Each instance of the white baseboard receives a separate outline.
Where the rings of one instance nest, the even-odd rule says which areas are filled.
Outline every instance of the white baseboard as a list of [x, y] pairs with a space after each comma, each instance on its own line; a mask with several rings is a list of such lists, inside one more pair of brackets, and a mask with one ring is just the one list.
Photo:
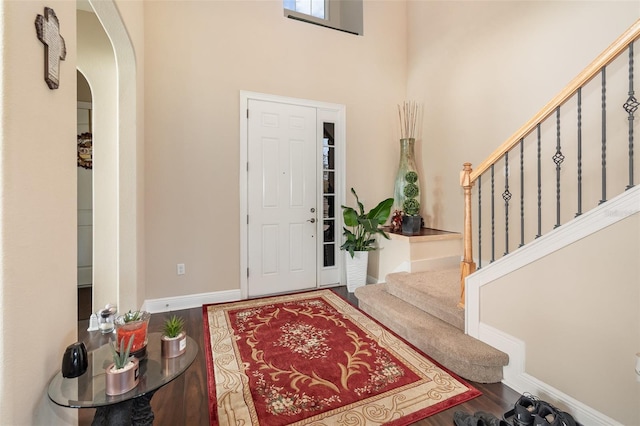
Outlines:
[[527, 392], [536, 396], [570, 413], [577, 421], [586, 426], [605, 425], [622, 426], [622, 424], [582, 403], [557, 389], [525, 372], [525, 362], [526, 346], [524, 342], [488, 325], [481, 323], [478, 328], [479, 334], [478, 338], [484, 342], [508, 354], [509, 358], [509, 365], [503, 368], [504, 376], [502, 383], [521, 394]]
[[231, 302], [241, 300], [241, 294], [239, 288], [238, 290], [231, 290], [208, 293], [204, 293], [155, 299], [146, 299], [141, 308], [151, 313], [167, 312], [185, 309], [190, 309], [196, 307], [200, 307], [205, 304]]

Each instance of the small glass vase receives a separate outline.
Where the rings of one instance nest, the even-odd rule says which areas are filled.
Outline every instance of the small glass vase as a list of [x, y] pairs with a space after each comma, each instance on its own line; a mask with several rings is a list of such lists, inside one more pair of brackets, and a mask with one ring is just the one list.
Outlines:
[[[403, 211], [403, 203], [406, 198], [404, 194], [404, 190], [407, 183], [405, 179], [407, 172], [412, 171], [418, 173], [415, 160], [414, 146], [415, 144], [415, 138], [404, 138], [400, 140], [400, 157], [397, 175], [396, 176], [394, 191], [394, 201], [393, 210]], [[415, 183], [418, 187], [419, 190], [420, 188], [419, 178]]]
[[139, 359], [145, 358], [148, 339], [148, 325], [150, 318], [150, 313], [145, 311], [141, 311], [139, 320], [125, 322], [125, 316], [123, 315], [117, 317], [115, 322], [117, 339], [117, 347], [120, 348], [120, 341], [124, 338], [124, 348], [128, 345], [131, 336], [134, 336], [133, 344], [129, 353]]

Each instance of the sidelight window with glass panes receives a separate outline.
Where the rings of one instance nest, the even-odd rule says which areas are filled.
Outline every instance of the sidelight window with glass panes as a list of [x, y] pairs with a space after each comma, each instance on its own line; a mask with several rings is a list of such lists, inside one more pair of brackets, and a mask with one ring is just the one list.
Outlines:
[[336, 265], [336, 207], [336, 187], [335, 140], [334, 136], [335, 132], [335, 123], [323, 123], [323, 231], [323, 266], [327, 267]]

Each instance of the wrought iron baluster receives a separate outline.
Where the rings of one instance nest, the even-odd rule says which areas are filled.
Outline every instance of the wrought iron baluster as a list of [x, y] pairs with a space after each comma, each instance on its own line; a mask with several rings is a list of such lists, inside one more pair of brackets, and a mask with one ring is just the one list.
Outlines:
[[607, 201], [606, 194], [606, 67], [603, 67], [601, 73], [601, 108], [602, 122], [601, 129], [602, 127], [601, 145], [602, 143], [601, 152], [602, 184], [602, 196], [599, 205]]
[[634, 95], [634, 87], [633, 83], [634, 75], [634, 43], [632, 42], [629, 46], [629, 91], [628, 93], [629, 97], [623, 106], [628, 115], [629, 127], [628, 133], [629, 155], [628, 153], [629, 159], [629, 182], [626, 188], [628, 190], [634, 186], [634, 170], [633, 166], [634, 160], [634, 127], [633, 129], [634, 114], [637, 110], [640, 104]]
[[495, 189], [494, 168], [495, 164], [492, 164], [491, 167], [491, 256], [490, 263], [495, 262]]
[[524, 229], [525, 225], [524, 218], [524, 145], [524, 137], [520, 141], [520, 220], [520, 242], [519, 247], [522, 247], [524, 244]]
[[538, 231], [535, 238], [539, 238], [542, 234], [541, 229], [541, 214], [542, 216], [541, 207], [541, 126], [538, 122], [537, 129], [537, 179], [538, 179], [537, 183], [538, 197], [537, 195], [538, 213], [538, 218], [537, 216], [538, 224]]
[[482, 197], [482, 174], [478, 178], [478, 269], [482, 269], [482, 205], [481, 201]]
[[582, 213], [582, 88], [578, 88], [577, 95], [577, 187], [578, 197], [577, 201], [578, 203], [576, 217], [580, 216]]
[[511, 198], [512, 194], [509, 190], [509, 174], [508, 151], [505, 155], [505, 170], [504, 168], [505, 176], [505, 189], [502, 195], [505, 205], [505, 250], [504, 255], [509, 254], [509, 202]]
[[557, 139], [556, 152], [552, 158], [556, 166], [556, 223], [554, 228], [560, 227], [561, 191], [560, 179], [561, 177], [561, 165], [565, 158], [561, 151], [560, 124], [560, 109], [559, 106], [556, 110], [556, 135]]

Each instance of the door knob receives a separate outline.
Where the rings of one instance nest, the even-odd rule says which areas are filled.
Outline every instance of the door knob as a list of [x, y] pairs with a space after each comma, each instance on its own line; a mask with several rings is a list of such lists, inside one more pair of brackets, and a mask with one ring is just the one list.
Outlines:
[[308, 220], [309, 222], [314, 223], [316, 222], [316, 219], [314, 218], [312, 218]]

